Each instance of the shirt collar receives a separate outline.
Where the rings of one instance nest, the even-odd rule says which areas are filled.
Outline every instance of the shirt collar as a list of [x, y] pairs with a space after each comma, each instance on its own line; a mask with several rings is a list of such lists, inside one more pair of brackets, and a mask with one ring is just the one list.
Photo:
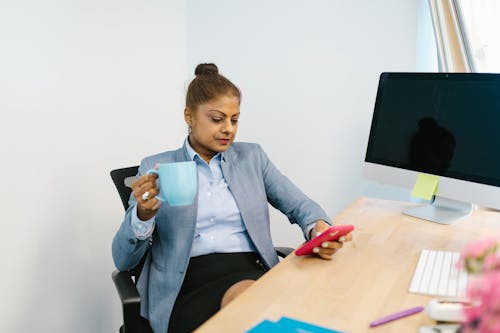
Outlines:
[[[190, 146], [189, 142], [188, 137], [186, 137], [185, 142], [185, 146], [189, 157], [191, 161], [204, 161], [196, 151]], [[218, 153], [211, 159], [215, 159], [214, 158], [219, 161], [220, 161], [223, 156], [222, 157], [222, 153]]]

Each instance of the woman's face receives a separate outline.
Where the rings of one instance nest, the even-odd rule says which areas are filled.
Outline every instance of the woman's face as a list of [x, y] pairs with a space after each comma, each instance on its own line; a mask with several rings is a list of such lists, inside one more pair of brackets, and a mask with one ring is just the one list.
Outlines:
[[240, 102], [237, 97], [230, 95], [223, 95], [204, 104], [199, 105], [196, 110], [192, 110], [186, 107], [184, 114], [186, 122], [191, 128], [189, 136], [189, 142], [192, 148], [207, 162], [215, 155], [220, 152], [227, 150], [234, 140], [238, 126], [238, 120], [240, 113]]

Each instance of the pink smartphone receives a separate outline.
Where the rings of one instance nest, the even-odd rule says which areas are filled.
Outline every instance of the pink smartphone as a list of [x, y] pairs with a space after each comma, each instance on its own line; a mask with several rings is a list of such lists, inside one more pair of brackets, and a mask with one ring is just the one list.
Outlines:
[[[354, 230], [354, 225], [339, 225], [337, 226], [332, 226], [327, 229], [320, 234], [304, 244], [294, 251], [297, 256], [308, 255], [313, 254], [313, 247], [321, 247], [321, 244], [326, 241], [334, 241]], [[332, 236], [333, 232], [335, 234]]]

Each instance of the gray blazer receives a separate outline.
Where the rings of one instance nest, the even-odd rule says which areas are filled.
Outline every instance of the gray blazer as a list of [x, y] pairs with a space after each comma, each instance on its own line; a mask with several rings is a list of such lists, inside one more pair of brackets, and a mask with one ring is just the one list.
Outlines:
[[[113, 240], [112, 253], [115, 265], [121, 272], [133, 268], [150, 248], [141, 274], [137, 286], [141, 299], [141, 315], [148, 319], [155, 332], [167, 332], [170, 314], [183, 281], [188, 264], [195, 229], [198, 199], [196, 197], [192, 205], [172, 207], [164, 202], [155, 217], [156, 225], [151, 244], [148, 240], [137, 240], [131, 226], [131, 216], [136, 200], [132, 194], [129, 202], [130, 206], [126, 213], [123, 221]], [[296, 223], [304, 230], [309, 223], [322, 219], [330, 223], [330, 219], [322, 208], [309, 198], [275, 167], [259, 145], [250, 143], [233, 143], [228, 150], [223, 153], [221, 163], [224, 177], [236, 202], [249, 235], [265, 265], [270, 268], [279, 262], [271, 240], [268, 203], [285, 214], [292, 223]], [[137, 175], [143, 175], [157, 163], [180, 162], [190, 160], [185, 146], [177, 150], [165, 152], [143, 159]]]

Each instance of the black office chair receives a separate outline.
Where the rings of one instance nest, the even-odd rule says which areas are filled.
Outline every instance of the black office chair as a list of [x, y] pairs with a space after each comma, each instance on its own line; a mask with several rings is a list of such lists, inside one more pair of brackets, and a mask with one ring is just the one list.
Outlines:
[[[120, 333], [148, 333], [153, 332], [147, 320], [140, 316], [140, 297], [136, 287], [137, 282], [145, 260], [146, 256], [145, 254], [138, 265], [129, 271], [121, 272], [117, 270], [113, 271], [112, 278], [120, 298], [122, 304], [123, 324], [120, 328]], [[112, 170], [110, 174], [118, 192], [125, 210], [128, 210], [128, 203], [132, 190], [131, 185], [136, 178], [138, 170], [138, 166], [134, 166]], [[284, 258], [294, 250], [292, 248], [284, 247], [274, 247], [279, 256]]]
[[[145, 260], [146, 256], [145, 254], [138, 265], [131, 270], [122, 272], [114, 270], [112, 274], [112, 278], [120, 298], [122, 305], [123, 323], [118, 332], [125, 333], [153, 333], [148, 321], [144, 318], [140, 316], [140, 296], [136, 287], [137, 282]], [[132, 191], [131, 184], [136, 178], [138, 170], [138, 166], [133, 166], [125, 168], [112, 170], [110, 173], [111, 177], [120, 196], [124, 209], [128, 209], [128, 202]]]

